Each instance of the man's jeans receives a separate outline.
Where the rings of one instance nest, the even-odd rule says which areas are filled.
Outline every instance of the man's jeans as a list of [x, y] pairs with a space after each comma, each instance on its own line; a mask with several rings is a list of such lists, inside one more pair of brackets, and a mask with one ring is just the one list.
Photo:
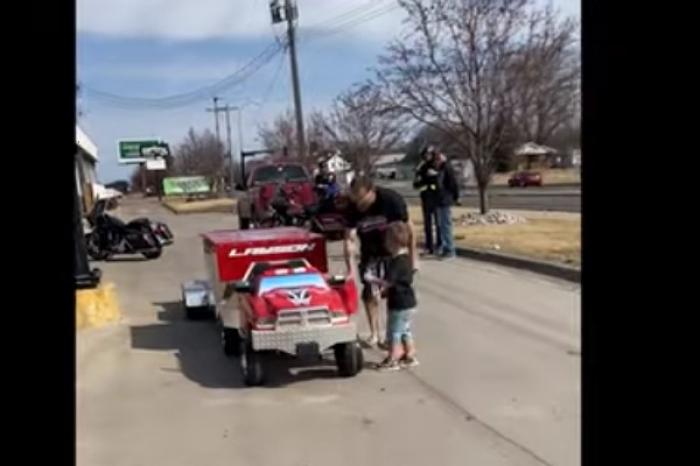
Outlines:
[[451, 206], [447, 206], [445, 207], [437, 207], [437, 219], [438, 229], [442, 246], [441, 250], [441, 254], [447, 256], [455, 256], [456, 253], [454, 244], [452, 227]]
[[[424, 228], [425, 244], [425, 249], [431, 254], [440, 252], [441, 245], [440, 230], [437, 218], [436, 208], [434, 205], [430, 205], [426, 202], [422, 202], [422, 208]], [[434, 228], [437, 230], [434, 238]]]

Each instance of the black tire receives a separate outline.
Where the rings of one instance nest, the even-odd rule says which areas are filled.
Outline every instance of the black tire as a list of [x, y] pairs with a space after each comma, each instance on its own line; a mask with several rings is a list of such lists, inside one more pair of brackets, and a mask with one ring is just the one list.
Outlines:
[[228, 356], [240, 357], [243, 352], [242, 343], [243, 343], [239, 333], [237, 329], [226, 328], [222, 326], [221, 329], [221, 338], [222, 348], [225, 355]]
[[213, 313], [212, 309], [209, 307], [189, 307], [184, 305], [185, 316], [187, 320], [200, 320], [207, 319], [211, 317]]
[[98, 261], [102, 261], [108, 259], [111, 255], [109, 251], [105, 251], [99, 247], [99, 240], [95, 233], [91, 233], [85, 236], [86, 245], [86, 249], [89, 257], [94, 260]]
[[362, 349], [357, 342], [348, 342], [346, 343], [338, 343], [334, 348], [335, 359], [338, 370], [340, 376], [345, 377], [352, 377], [358, 374], [362, 369], [364, 361]]
[[245, 349], [244, 353], [240, 356], [241, 368], [245, 384], [248, 386], [257, 386], [262, 385], [264, 378], [262, 359], [261, 354], [252, 348], [252, 344], [247, 340], [243, 346]]
[[161, 256], [162, 252], [162, 248], [158, 248], [150, 251], [146, 251], [142, 253], [145, 258], [150, 260], [159, 258]]
[[246, 230], [250, 229], [250, 225], [251, 223], [249, 218], [245, 218], [239, 217], [239, 226], [241, 230]]

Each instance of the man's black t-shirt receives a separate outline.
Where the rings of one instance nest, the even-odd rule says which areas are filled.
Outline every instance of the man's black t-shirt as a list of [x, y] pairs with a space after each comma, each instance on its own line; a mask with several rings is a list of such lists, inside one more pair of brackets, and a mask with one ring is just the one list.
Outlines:
[[385, 246], [385, 231], [389, 223], [399, 221], [408, 222], [408, 210], [404, 199], [396, 192], [390, 189], [379, 187], [375, 187], [376, 199], [366, 212], [359, 212], [354, 205], [350, 206], [347, 217], [348, 227], [357, 229], [357, 234], [361, 244], [360, 250], [361, 260], [365, 261], [376, 258], [385, 258], [391, 255]]
[[386, 293], [387, 299], [387, 307], [389, 311], [399, 311], [414, 308], [417, 304], [415, 295], [412, 284], [413, 280], [413, 270], [410, 259], [408, 254], [401, 254], [388, 260], [385, 279], [389, 285]]

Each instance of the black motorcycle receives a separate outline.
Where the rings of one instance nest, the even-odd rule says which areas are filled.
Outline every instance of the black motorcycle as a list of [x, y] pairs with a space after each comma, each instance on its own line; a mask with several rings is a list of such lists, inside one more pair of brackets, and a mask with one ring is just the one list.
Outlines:
[[172, 242], [172, 234], [165, 224], [153, 222], [146, 218], [139, 218], [126, 223], [116, 217], [106, 214], [107, 200], [98, 200], [95, 204], [87, 219], [92, 229], [90, 233], [86, 234], [86, 243], [88, 255], [95, 260], [105, 260], [116, 254], [141, 254], [148, 259], [155, 259], [161, 255], [163, 246]]
[[275, 196], [270, 204], [270, 212], [271, 214], [267, 220], [266, 227], [291, 226], [297, 226], [302, 227], [306, 225], [309, 219], [307, 214], [307, 210], [293, 199], [280, 187], [279, 187]]

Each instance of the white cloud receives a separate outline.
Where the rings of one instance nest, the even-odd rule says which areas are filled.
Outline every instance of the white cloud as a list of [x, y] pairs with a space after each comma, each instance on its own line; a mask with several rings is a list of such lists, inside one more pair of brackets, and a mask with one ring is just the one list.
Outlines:
[[[78, 31], [122, 37], [153, 37], [177, 40], [199, 40], [217, 38], [249, 38], [272, 37], [269, 0], [77, 0], [77, 19]], [[298, 0], [300, 29], [311, 26], [328, 27], [347, 27], [346, 21], [366, 20], [355, 27], [347, 28], [347, 32], [355, 37], [378, 38], [383, 39], [392, 36], [400, 22], [401, 14], [400, 8], [373, 18], [375, 12], [383, 12], [385, 6], [395, 4], [395, 0]]]
[[[219, 38], [257, 38], [272, 37], [273, 32], [269, 9], [269, 0], [77, 0], [77, 19], [78, 31], [121, 37], [150, 37], [174, 40], [201, 40]], [[400, 30], [403, 13], [402, 8], [387, 9], [398, 4], [395, 0], [298, 0], [300, 29], [332, 29], [342, 28], [343, 33], [331, 37], [338, 38], [351, 37], [355, 40], [383, 41], [392, 37]], [[557, 6], [566, 14], [580, 16], [580, 0], [550, 0]], [[274, 30], [279, 34], [283, 32], [283, 25], [277, 25]], [[549, 0], [535, 0], [542, 5]]]

